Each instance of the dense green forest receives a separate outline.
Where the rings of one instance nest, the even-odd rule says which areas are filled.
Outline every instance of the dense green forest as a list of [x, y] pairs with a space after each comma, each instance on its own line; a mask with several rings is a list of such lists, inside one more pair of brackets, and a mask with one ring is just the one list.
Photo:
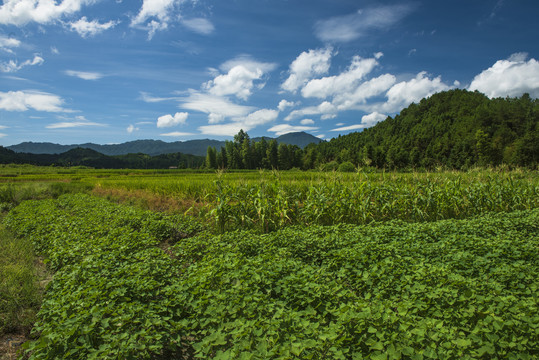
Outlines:
[[457, 89], [436, 94], [404, 109], [394, 118], [389, 117], [373, 127], [317, 144], [310, 144], [304, 149], [271, 141], [252, 142], [246, 133], [241, 131], [220, 150], [208, 147], [206, 166], [210, 168], [222, 167], [246, 169], [265, 168], [276, 168], [284, 170], [294, 167], [305, 169], [333, 169], [352, 170], [357, 166], [398, 169], [413, 168], [433, 168], [439, 166], [458, 169], [464, 169], [474, 166], [495, 166], [503, 164], [517, 166], [536, 167], [539, 161], [539, 101], [525, 94], [519, 98], [502, 98], [490, 99], [481, 93]]

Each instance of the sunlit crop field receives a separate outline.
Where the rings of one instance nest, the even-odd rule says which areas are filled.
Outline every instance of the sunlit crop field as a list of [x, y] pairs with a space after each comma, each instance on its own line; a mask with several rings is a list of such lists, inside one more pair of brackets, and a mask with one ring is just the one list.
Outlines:
[[144, 171], [5, 167], [0, 174], [0, 202], [4, 216], [3, 225], [14, 239], [25, 239], [46, 262], [54, 277], [47, 288], [32, 332], [35, 340], [25, 343], [26, 355], [32, 359], [136, 358], [141, 359], [473, 359], [533, 359], [539, 356], [539, 174], [533, 171], [498, 169], [467, 172], [368, 172], [344, 173], [251, 171], [233, 172]]

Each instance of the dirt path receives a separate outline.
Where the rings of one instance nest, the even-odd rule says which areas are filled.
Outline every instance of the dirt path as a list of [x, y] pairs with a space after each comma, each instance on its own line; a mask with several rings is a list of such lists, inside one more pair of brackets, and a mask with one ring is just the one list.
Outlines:
[[0, 360], [13, 360], [17, 359], [17, 354], [22, 344], [28, 339], [23, 335], [11, 334], [7, 334], [0, 337]]

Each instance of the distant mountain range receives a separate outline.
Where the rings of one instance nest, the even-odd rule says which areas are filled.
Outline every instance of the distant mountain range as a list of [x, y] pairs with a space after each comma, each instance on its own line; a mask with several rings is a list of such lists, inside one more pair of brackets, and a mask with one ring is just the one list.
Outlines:
[[[119, 144], [105, 145], [101, 145], [92, 143], [65, 145], [43, 142], [24, 142], [19, 144], [5, 147], [18, 153], [45, 154], [61, 154], [73, 149], [79, 148], [90, 149], [105, 155], [112, 156], [140, 153], [155, 156], [165, 154], [178, 153], [205, 156], [209, 146], [219, 149], [225, 145], [224, 141], [205, 139], [200, 140], [195, 140], [171, 142], [166, 142], [158, 140], [138, 140]], [[296, 146], [303, 148], [312, 143], [319, 144], [322, 140], [314, 136], [304, 132], [296, 132], [283, 135], [276, 138], [277, 142]], [[263, 138], [253, 138], [252, 141], [258, 141]], [[265, 137], [267, 142], [272, 138]]]
[[197, 156], [189, 154], [174, 153], [151, 156], [145, 154], [139, 153], [123, 155], [109, 156], [100, 153], [94, 150], [86, 148], [74, 148], [60, 154], [44, 154], [18, 153], [0, 146], [0, 164], [29, 164], [43, 166], [84, 166], [103, 169], [101, 168], [116, 169], [122, 168], [137, 169], [167, 169], [172, 167], [177, 168], [199, 168], [204, 164], [205, 158], [201, 156]]

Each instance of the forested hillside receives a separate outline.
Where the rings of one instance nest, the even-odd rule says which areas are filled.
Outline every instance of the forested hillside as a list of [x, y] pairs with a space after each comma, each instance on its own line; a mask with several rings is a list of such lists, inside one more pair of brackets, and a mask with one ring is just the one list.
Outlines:
[[481, 93], [462, 90], [452, 90], [436, 94], [415, 104], [411, 105], [394, 118], [390, 117], [374, 126], [363, 131], [342, 136], [325, 143], [307, 147], [303, 158], [304, 168], [312, 168], [331, 161], [344, 162], [349, 161], [356, 165], [368, 165], [380, 168], [432, 167], [440, 165], [459, 169], [477, 165], [481, 166], [506, 164], [520, 166], [536, 166], [539, 161], [539, 101], [526, 94], [519, 98], [504, 98], [490, 99]]

